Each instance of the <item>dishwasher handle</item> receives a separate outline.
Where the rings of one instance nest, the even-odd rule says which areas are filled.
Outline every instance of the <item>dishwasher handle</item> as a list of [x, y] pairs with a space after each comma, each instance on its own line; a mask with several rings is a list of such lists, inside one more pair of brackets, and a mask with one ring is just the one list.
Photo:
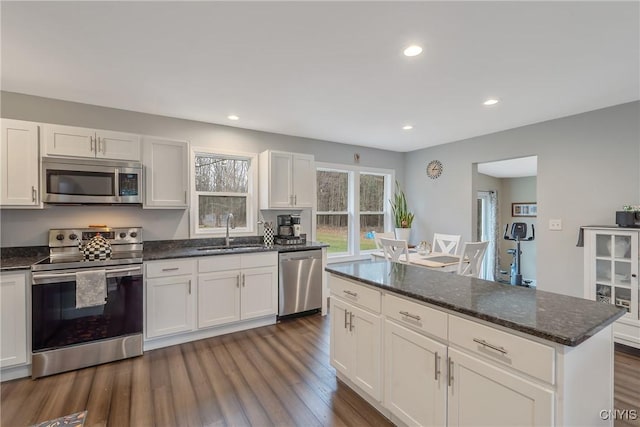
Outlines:
[[302, 261], [310, 259], [317, 259], [322, 260], [322, 250], [311, 250], [309, 251], [296, 252], [288, 253], [284, 253], [279, 255], [280, 262], [287, 261]]

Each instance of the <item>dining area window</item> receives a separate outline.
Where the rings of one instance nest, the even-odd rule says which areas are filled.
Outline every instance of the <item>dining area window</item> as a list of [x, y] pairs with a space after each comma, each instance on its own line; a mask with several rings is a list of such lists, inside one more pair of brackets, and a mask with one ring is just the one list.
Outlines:
[[317, 191], [316, 236], [318, 240], [329, 244], [328, 253], [329, 257], [344, 256], [358, 256], [376, 249], [374, 235], [391, 228], [389, 209], [390, 186], [393, 172], [388, 170], [359, 168], [343, 165], [317, 164]]

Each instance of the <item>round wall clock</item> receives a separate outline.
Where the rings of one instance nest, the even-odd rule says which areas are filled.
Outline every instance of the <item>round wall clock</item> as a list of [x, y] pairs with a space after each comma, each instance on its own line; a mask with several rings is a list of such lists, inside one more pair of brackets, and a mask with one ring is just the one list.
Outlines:
[[429, 178], [434, 179], [439, 178], [443, 171], [443, 164], [438, 160], [433, 160], [428, 163], [428, 164], [426, 168], [426, 173]]

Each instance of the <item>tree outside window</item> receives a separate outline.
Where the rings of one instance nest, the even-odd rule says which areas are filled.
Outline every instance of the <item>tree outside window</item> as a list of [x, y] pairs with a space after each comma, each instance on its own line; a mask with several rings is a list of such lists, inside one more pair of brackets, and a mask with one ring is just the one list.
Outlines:
[[195, 189], [197, 200], [197, 220], [196, 233], [219, 232], [226, 227], [226, 220], [229, 213], [233, 214], [236, 228], [245, 229], [250, 222], [250, 208], [252, 204], [251, 184], [252, 168], [252, 159], [246, 157], [196, 152], [194, 156], [194, 169]]

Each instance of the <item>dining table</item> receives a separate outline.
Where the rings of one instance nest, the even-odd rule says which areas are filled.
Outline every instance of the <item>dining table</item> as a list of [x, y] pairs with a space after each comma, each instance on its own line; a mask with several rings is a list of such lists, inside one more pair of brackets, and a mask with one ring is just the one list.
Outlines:
[[[457, 270], [460, 259], [460, 255], [436, 252], [431, 252], [427, 254], [421, 254], [414, 250], [410, 249], [408, 263], [415, 265], [429, 268], [445, 272], [456, 272]], [[372, 257], [378, 257], [385, 258], [384, 253], [381, 251], [371, 252]], [[399, 256], [401, 262], [405, 261], [405, 254]]]

